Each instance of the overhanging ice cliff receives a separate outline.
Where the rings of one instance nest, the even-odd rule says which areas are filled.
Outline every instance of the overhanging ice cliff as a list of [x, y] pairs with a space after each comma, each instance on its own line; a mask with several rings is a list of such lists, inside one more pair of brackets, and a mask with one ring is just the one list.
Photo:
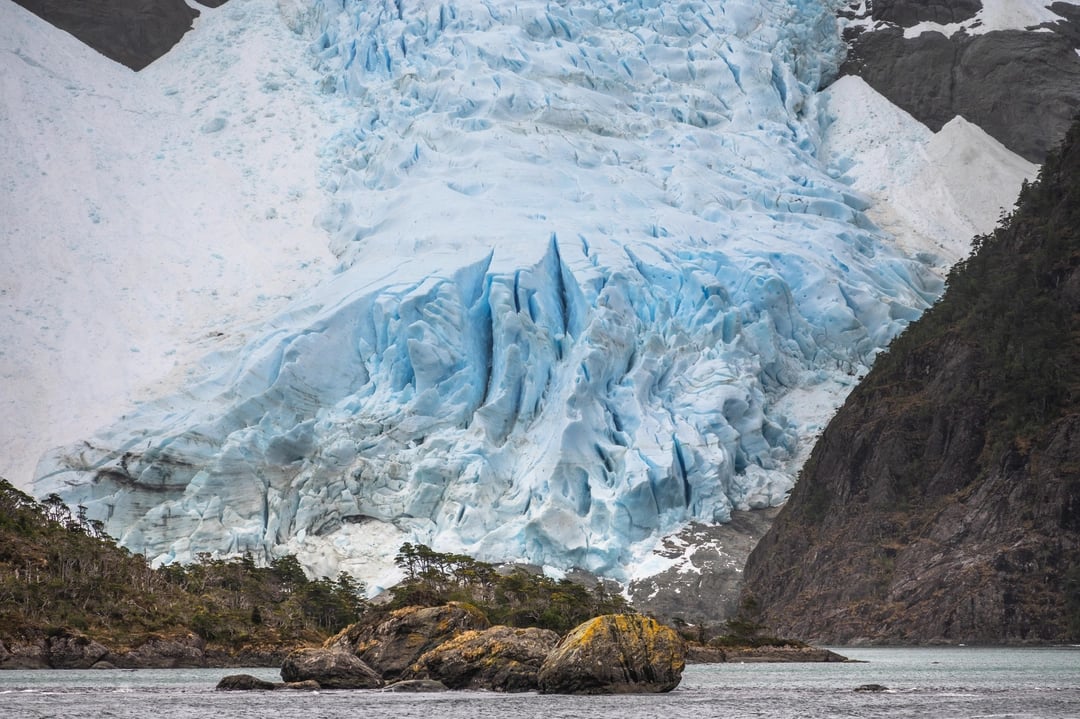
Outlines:
[[283, 21], [310, 40], [310, 57], [323, 76], [310, 101], [336, 108], [344, 127], [322, 151], [322, 174], [329, 200], [319, 219], [341, 264], [337, 274], [254, 331], [246, 347], [204, 361], [202, 379], [175, 395], [147, 403], [90, 439], [52, 452], [39, 464], [36, 494], [57, 491], [101, 520], [127, 546], [162, 561], [185, 560], [200, 551], [276, 553], [323, 545], [359, 554], [357, 527], [375, 525], [379, 537], [407, 537], [492, 560], [516, 559], [619, 576], [660, 537], [690, 520], [724, 522], [733, 508], [774, 507], [785, 499], [807, 440], [833, 409], [817, 395], [839, 398], [880, 349], [941, 292], [938, 276], [896, 249], [866, 216], [867, 202], [842, 174], [849, 168], [819, 160], [822, 124], [817, 92], [835, 73], [844, 50], [831, 3], [805, 1], [561, 3], [464, 0], [450, 3], [401, 1], [281, 3]]

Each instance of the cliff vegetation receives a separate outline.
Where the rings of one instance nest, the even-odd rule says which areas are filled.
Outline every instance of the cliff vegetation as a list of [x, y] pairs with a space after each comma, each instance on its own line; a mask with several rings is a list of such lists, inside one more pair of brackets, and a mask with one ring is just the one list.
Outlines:
[[[75, 635], [90, 639], [109, 650], [108, 658], [123, 662], [123, 656], [149, 642], [180, 637], [190, 652], [174, 660], [186, 664], [227, 664], [248, 661], [272, 662], [293, 647], [318, 642], [358, 618], [365, 607], [362, 585], [348, 575], [314, 581], [307, 579], [295, 557], [286, 556], [260, 568], [250, 555], [226, 560], [203, 555], [197, 563], [152, 569], [145, 558], [117, 546], [104, 532], [100, 522], [87, 520], [80, 508], [74, 515], [57, 495], [38, 502], [0, 478], [0, 645], [9, 655], [14, 647], [47, 646], [50, 637]], [[52, 664], [47, 651], [10, 660], [18, 664]]]

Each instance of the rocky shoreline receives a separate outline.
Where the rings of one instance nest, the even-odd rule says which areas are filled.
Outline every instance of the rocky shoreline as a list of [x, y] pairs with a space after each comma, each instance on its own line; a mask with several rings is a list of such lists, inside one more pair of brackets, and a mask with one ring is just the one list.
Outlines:
[[295, 646], [251, 646], [232, 652], [208, 644], [204, 639], [195, 634], [167, 636], [151, 635], [134, 646], [113, 648], [73, 630], [64, 630], [51, 635], [40, 635], [17, 639], [0, 640], [0, 670], [39, 669], [118, 669], [268, 667], [280, 666], [284, 658]]
[[686, 660], [688, 664], [729, 663], [805, 663], [828, 662], [850, 662], [848, 658], [831, 650], [810, 646], [727, 647], [721, 648], [697, 644], [688, 644]]
[[[502, 683], [505, 690], [514, 691], [519, 686], [530, 686], [530, 680], [515, 676], [529, 663], [539, 666], [561, 639], [553, 632], [496, 627], [462, 625], [457, 631], [441, 632], [422, 644], [417, 644], [417, 627], [405, 621], [398, 628], [402, 646], [413, 645], [408, 651], [394, 645], [393, 631], [383, 626], [383, 637], [376, 641], [370, 628], [363, 639], [358, 639], [359, 629], [351, 627], [326, 642], [328, 647], [350, 650], [384, 669], [383, 678], [394, 681], [405, 677], [407, 682], [422, 681], [416, 677], [424, 673], [444, 674], [449, 688], [472, 689]], [[0, 640], [0, 670], [75, 669], [247, 668], [283, 666], [288, 655], [310, 647], [290, 645], [249, 646], [233, 652], [209, 645], [199, 635], [151, 636], [133, 647], [111, 648], [76, 631], [65, 630], [52, 635], [19, 640]], [[685, 642], [685, 664], [744, 663], [844, 662], [849, 659], [830, 650], [811, 646], [717, 647]], [[503, 652], [514, 646], [513, 667], [496, 680], [499, 650]], [[292, 686], [295, 682], [283, 682], [271, 686], [231, 687], [260, 689], [305, 688]], [[428, 608], [429, 617], [442, 617], [437, 608]], [[394, 691], [416, 691], [407, 685]]]

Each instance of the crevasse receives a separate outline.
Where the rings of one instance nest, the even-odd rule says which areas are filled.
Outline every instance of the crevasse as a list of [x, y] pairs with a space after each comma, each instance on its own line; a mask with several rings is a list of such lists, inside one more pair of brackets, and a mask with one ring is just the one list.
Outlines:
[[86, 442], [53, 451], [42, 461], [36, 488], [82, 504], [126, 545], [163, 561], [186, 560], [199, 551], [279, 554], [294, 538], [332, 537], [344, 524], [369, 519], [390, 523], [417, 540], [491, 560], [523, 560], [559, 568], [576, 566], [617, 578], [659, 537], [690, 521], [725, 522], [733, 509], [775, 506], [786, 499], [809, 431], [824, 421], [822, 410], [790, 401], [793, 391], [824, 385], [844, 388], [941, 290], [940, 280], [898, 252], [863, 214], [867, 203], [816, 159], [820, 128], [815, 94], [834, 74], [843, 50], [831, 2], [760, 0], [702, 2], [318, 0], [294, 20], [324, 78], [311, 100], [335, 104], [350, 122], [322, 152], [323, 184], [330, 201], [318, 220], [341, 264], [338, 274], [253, 332], [255, 339], [231, 356], [207, 358], [203, 380], [177, 395], [150, 402]]

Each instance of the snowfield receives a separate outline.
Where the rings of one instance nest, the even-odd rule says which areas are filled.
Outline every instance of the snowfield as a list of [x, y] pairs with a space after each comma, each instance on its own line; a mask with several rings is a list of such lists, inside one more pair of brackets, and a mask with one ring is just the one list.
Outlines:
[[964, 254], [972, 234], [989, 229], [1035, 169], [959, 118], [935, 135], [852, 77], [831, 85], [843, 50], [833, 6], [809, 0], [599, 2], [233, 0], [205, 14], [176, 49], [138, 75], [114, 65], [10, 3], [0, 6], [2, 233], [0, 368], [4, 472], [39, 495], [54, 491], [87, 509], [127, 546], [161, 562], [190, 559], [195, 552], [296, 553], [313, 573], [354, 572], [377, 587], [393, 580], [392, 554], [405, 538], [491, 560], [517, 560], [627, 579], [660, 538], [690, 522], [725, 522], [733, 510], [782, 504], [818, 431], [882, 348], [939, 295], [946, 267]]

